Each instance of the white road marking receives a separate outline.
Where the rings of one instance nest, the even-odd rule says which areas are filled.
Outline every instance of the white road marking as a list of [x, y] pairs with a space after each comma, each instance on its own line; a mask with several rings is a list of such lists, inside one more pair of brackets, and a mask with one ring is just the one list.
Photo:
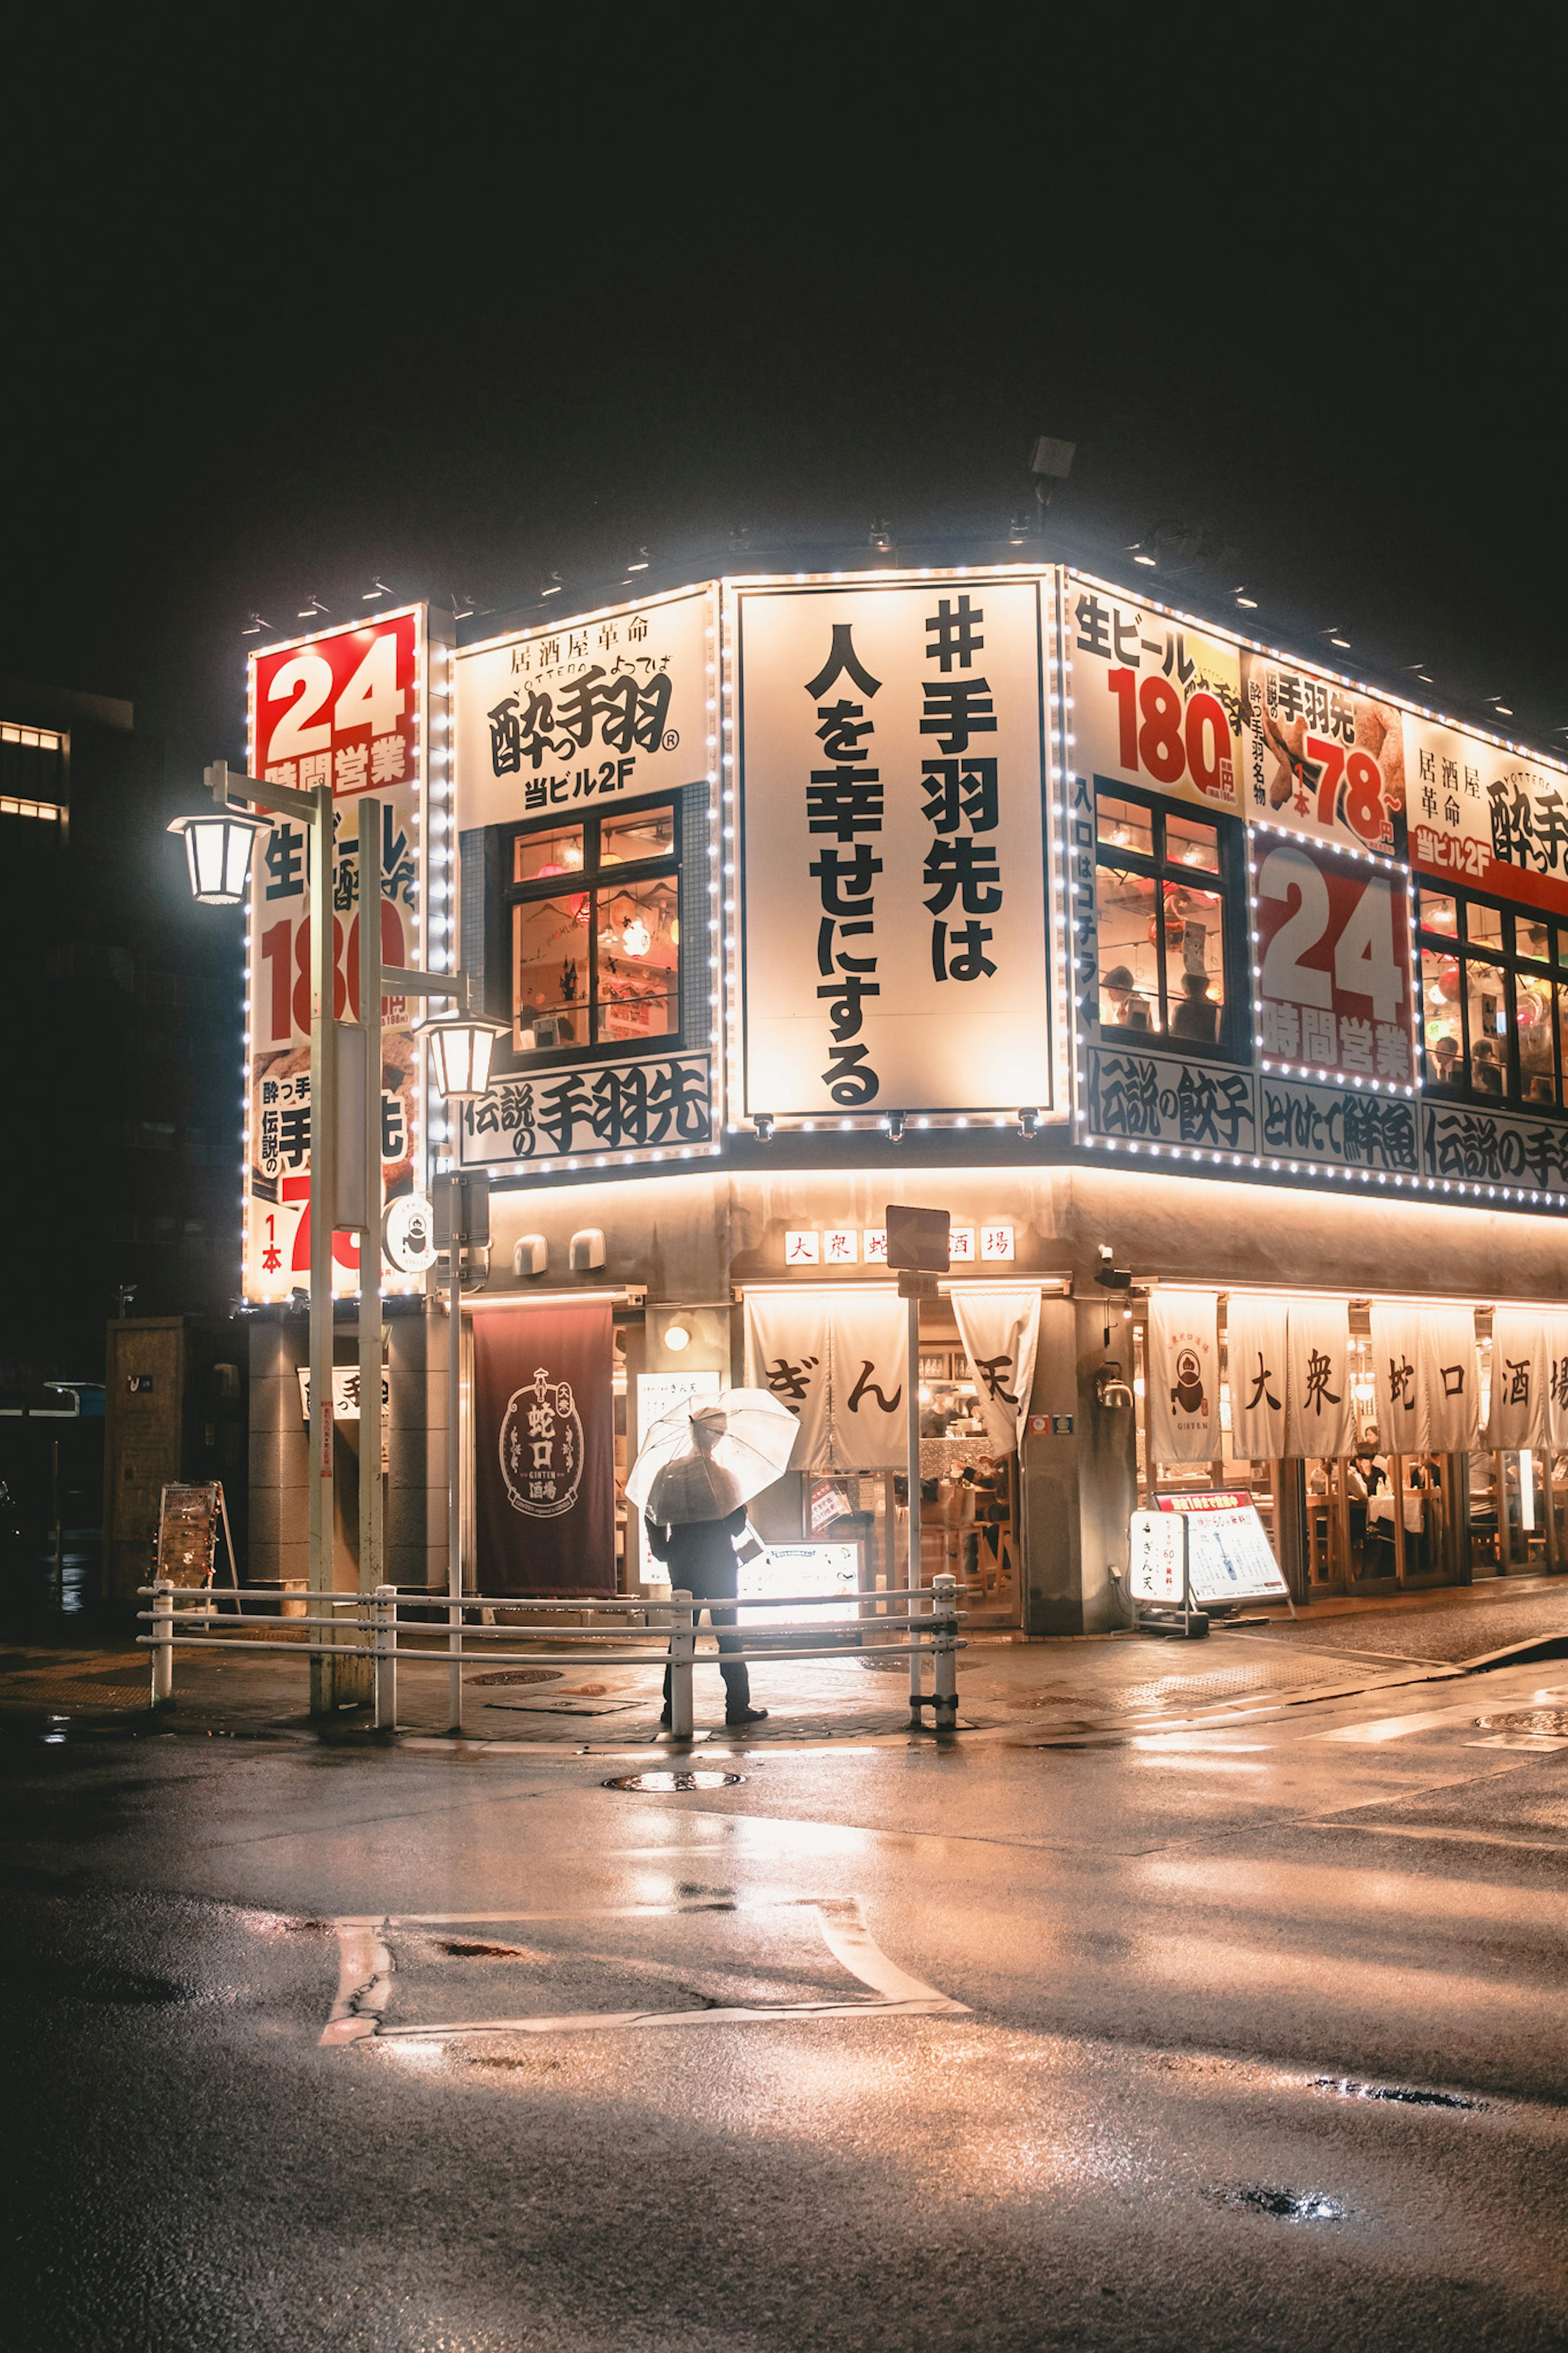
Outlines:
[[[487, 2031], [545, 2032], [644, 2026], [658, 2027], [849, 2016], [969, 2015], [968, 2008], [908, 1973], [881, 1950], [865, 1926], [858, 1897], [822, 1897], [764, 1905], [697, 1903], [508, 1913], [383, 1915], [339, 1919], [340, 1974], [338, 1996], [319, 2043], [331, 2047], [364, 2040], [422, 2040]], [[864, 1983], [876, 1999], [749, 2005], [668, 2012], [636, 2010], [501, 2018], [408, 2026], [384, 2024], [395, 1966], [389, 1946], [399, 1929], [483, 1925], [512, 1927], [531, 1923], [678, 1915], [784, 1909], [813, 1911], [828, 1950], [843, 1968]]]
[[1568, 1737], [1520, 1732], [1505, 1732], [1466, 1742], [1468, 1747], [1498, 1748], [1542, 1753], [1568, 1748]]
[[1473, 1717], [1476, 1702], [1468, 1705], [1362, 1722], [1307, 1736], [1327, 1743], [1376, 1746], [1418, 1732], [1458, 1724]]
[[319, 2039], [320, 2045], [332, 2046], [367, 2038], [377, 2031], [390, 1996], [394, 1961], [381, 1934], [385, 1923], [380, 1916], [339, 1918], [340, 1970], [338, 1993], [327, 2025]]

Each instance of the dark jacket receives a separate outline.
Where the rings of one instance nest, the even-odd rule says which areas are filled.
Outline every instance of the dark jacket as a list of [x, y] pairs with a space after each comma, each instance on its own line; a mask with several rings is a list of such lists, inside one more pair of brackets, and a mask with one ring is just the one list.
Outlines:
[[647, 1518], [645, 1523], [650, 1550], [669, 1568], [671, 1588], [699, 1593], [734, 1593], [737, 1565], [732, 1542], [742, 1535], [747, 1525], [747, 1509], [743, 1504], [725, 1518], [666, 1526]]

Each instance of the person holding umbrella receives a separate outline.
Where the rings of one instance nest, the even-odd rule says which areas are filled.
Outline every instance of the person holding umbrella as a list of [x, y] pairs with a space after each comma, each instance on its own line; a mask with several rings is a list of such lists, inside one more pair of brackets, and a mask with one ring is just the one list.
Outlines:
[[[738, 1633], [723, 1631], [736, 1623], [735, 1609], [713, 1606], [736, 1599], [738, 1569], [734, 1543], [746, 1530], [748, 1501], [780, 1476], [792, 1452], [798, 1426], [794, 1417], [765, 1391], [732, 1389], [698, 1406], [683, 1404], [649, 1428], [626, 1482], [627, 1500], [643, 1510], [650, 1549], [668, 1567], [672, 1589], [690, 1591], [695, 1601], [705, 1602], [717, 1637], [729, 1727], [742, 1727], [765, 1720], [767, 1710], [751, 1706], [749, 1674]], [[667, 1728], [671, 1721], [671, 1681], [666, 1667], [661, 1723]]]

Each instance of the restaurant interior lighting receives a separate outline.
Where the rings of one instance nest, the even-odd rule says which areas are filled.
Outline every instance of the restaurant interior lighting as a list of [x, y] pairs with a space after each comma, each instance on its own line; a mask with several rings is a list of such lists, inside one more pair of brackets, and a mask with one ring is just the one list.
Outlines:
[[485, 1094], [489, 1082], [490, 1062], [496, 1039], [506, 1033], [507, 1025], [479, 1017], [459, 1013], [435, 1018], [416, 1025], [415, 1034], [429, 1040], [432, 1048], [436, 1082], [442, 1098], [448, 1102], [470, 1101]]
[[202, 905], [237, 906], [244, 902], [255, 837], [270, 829], [269, 821], [230, 808], [174, 819], [165, 830], [184, 836], [193, 899]]

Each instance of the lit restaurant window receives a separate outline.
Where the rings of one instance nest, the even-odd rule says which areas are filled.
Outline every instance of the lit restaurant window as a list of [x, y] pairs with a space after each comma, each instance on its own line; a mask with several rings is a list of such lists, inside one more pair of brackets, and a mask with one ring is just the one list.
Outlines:
[[1561, 1108], [1567, 1103], [1563, 1054], [1568, 1046], [1568, 930], [1529, 910], [1510, 910], [1462, 892], [1421, 890], [1417, 895], [1426, 1088], [1487, 1101], [1506, 1098], [1532, 1109]]
[[506, 899], [510, 917], [510, 1014], [514, 1053], [545, 1053], [665, 1040], [679, 1033], [680, 1015], [678, 827], [676, 803], [665, 801], [652, 807], [517, 828], [512, 837]]
[[1097, 801], [1097, 906], [1100, 1021], [1104, 1030], [1165, 1035], [1180, 1049], [1229, 1050], [1226, 889], [1237, 849], [1221, 822], [1119, 793], [1100, 791]]

